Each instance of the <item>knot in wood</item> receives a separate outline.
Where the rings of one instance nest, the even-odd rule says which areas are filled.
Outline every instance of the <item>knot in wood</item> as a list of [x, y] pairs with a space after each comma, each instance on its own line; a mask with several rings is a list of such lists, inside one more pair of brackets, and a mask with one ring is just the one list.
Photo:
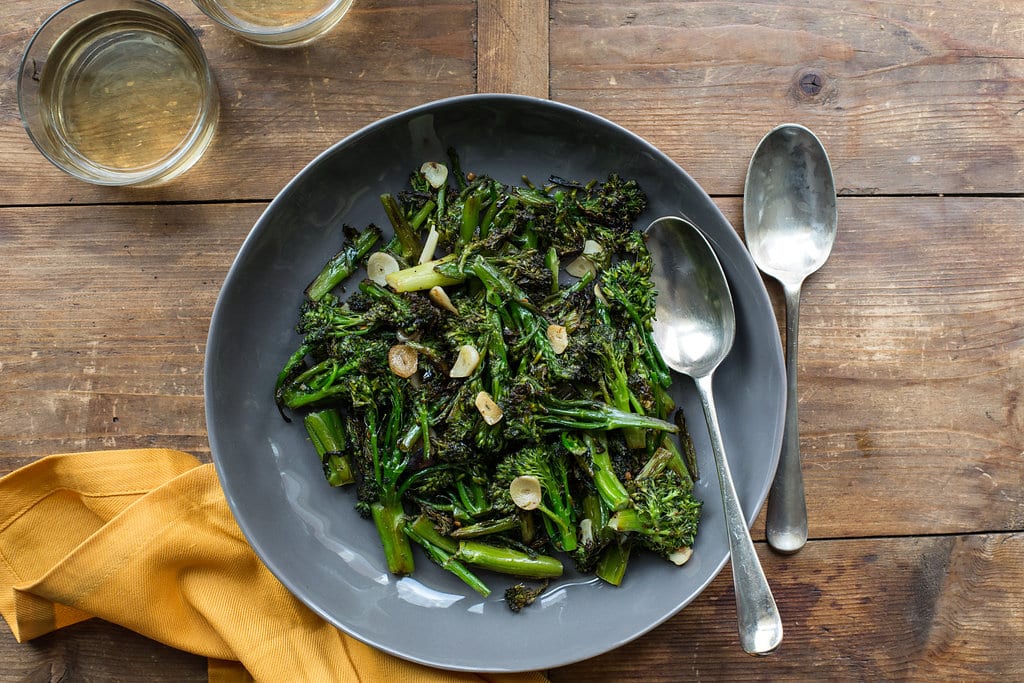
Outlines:
[[799, 78], [799, 87], [802, 93], [809, 96], [817, 96], [821, 91], [824, 84], [824, 79], [819, 73], [813, 72], [808, 72], [803, 74]]

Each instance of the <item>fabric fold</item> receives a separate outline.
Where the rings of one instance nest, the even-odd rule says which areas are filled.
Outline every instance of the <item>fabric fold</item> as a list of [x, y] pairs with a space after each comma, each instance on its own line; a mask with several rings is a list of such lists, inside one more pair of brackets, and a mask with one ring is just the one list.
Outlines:
[[0, 479], [0, 611], [18, 640], [25, 641], [90, 617], [99, 617], [167, 645], [210, 658], [210, 681], [245, 681], [250, 673], [256, 681], [459, 681], [530, 682], [546, 680], [541, 674], [473, 674], [432, 669], [396, 658], [357, 641], [324, 621], [293, 596], [260, 561], [233, 520], [213, 467], [185, 453], [161, 449], [70, 454], [46, 457]]

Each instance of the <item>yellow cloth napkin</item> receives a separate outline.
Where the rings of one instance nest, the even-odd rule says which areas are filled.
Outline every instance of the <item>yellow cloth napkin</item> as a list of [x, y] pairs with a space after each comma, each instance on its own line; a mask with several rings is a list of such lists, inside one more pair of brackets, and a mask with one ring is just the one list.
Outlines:
[[167, 645], [210, 658], [210, 681], [246, 680], [269, 681], [390, 681], [532, 683], [547, 680], [540, 674], [470, 674], [432, 669], [390, 656], [349, 637], [314, 614], [284, 588], [254, 554], [231, 515], [213, 467], [183, 452], [158, 449], [89, 452], [45, 457], [0, 479], [0, 611], [20, 643], [93, 616], [116, 623]]

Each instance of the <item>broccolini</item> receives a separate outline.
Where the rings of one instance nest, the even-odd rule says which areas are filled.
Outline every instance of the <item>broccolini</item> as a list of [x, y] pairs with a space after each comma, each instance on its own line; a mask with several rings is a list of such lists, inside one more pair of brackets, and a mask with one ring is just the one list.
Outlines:
[[[345, 227], [345, 243], [309, 286], [295, 326], [301, 340], [277, 377], [274, 396], [283, 415], [300, 413], [331, 486], [353, 485], [357, 509], [376, 524], [388, 569], [397, 575], [414, 571], [413, 546], [485, 597], [491, 590], [473, 570], [494, 571], [546, 582], [563, 574], [562, 557], [616, 585], [622, 581], [631, 552], [642, 547], [678, 563], [689, 555], [702, 508], [693, 493], [692, 456], [682, 417], [670, 395], [672, 378], [650, 334], [655, 305], [650, 256], [634, 222], [646, 208], [646, 198], [636, 182], [615, 176], [583, 184], [553, 176], [546, 185], [507, 185], [485, 175], [463, 174], [457, 155], [450, 151], [450, 170], [435, 162], [411, 173], [407, 189], [380, 194], [383, 213], [396, 235], [388, 241], [372, 223], [361, 231]], [[535, 601], [541, 592], [518, 584], [504, 594], [515, 611]], [[343, 297], [341, 290], [371, 256], [374, 267]], [[529, 503], [512, 491], [524, 483], [537, 488]]]

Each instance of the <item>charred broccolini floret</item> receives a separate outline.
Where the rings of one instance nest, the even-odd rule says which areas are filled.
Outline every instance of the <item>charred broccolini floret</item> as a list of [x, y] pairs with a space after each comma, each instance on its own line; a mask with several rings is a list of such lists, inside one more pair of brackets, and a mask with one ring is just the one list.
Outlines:
[[[552, 177], [547, 185], [506, 185], [490, 177], [463, 173], [457, 156], [451, 152], [445, 178], [436, 165], [412, 173], [408, 187], [381, 193], [382, 212], [395, 233], [388, 241], [373, 224], [362, 231], [345, 228], [343, 246], [311, 284], [298, 315], [296, 348], [278, 374], [274, 393], [282, 413], [299, 412], [331, 485], [354, 484], [358, 509], [375, 523], [390, 571], [401, 574], [413, 571], [412, 545], [484, 596], [491, 591], [475, 571], [481, 569], [544, 581], [562, 575], [561, 553], [569, 557], [580, 571], [593, 572], [613, 585], [621, 582], [631, 553], [642, 547], [676, 562], [689, 551], [699, 518], [684, 423], [669, 394], [672, 379], [650, 336], [656, 294], [650, 281], [651, 259], [635, 222], [647, 204], [637, 183], [612, 174], [604, 181], [578, 182]], [[522, 584], [510, 588], [505, 601], [515, 610], [532, 603], [541, 592]], [[348, 281], [370, 255], [391, 265], [353, 287]], [[512, 493], [521, 483], [538, 488], [532, 503]]]

